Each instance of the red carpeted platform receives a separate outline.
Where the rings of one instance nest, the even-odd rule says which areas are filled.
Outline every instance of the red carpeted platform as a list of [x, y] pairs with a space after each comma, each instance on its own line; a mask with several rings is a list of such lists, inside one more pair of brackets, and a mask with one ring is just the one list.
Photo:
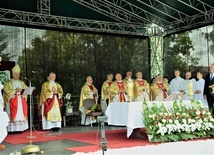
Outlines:
[[57, 140], [61, 140], [65, 137], [61, 137], [63, 136], [63, 134], [59, 135], [52, 135], [51, 132], [46, 131], [42, 132], [37, 132], [33, 131], [32, 134], [34, 136], [36, 136], [36, 138], [27, 138], [27, 136], [30, 136], [30, 131], [25, 131], [22, 133], [12, 134], [8, 134], [6, 138], [5, 137], [4, 142], [10, 143], [13, 144], [20, 144], [29, 143], [30, 139], [33, 143], [38, 142], [53, 141]]
[[[119, 148], [131, 147], [136, 146], [155, 145], [154, 143], [150, 143], [148, 140], [146, 135], [145, 132], [141, 132], [141, 134], [146, 138], [142, 139], [137, 139], [127, 138], [126, 135], [126, 130], [115, 130], [111, 131], [106, 131], [106, 139], [108, 143], [108, 149]], [[93, 145], [87, 146], [75, 147], [65, 148], [68, 150], [79, 152], [93, 152], [99, 150], [101, 150], [101, 148], [99, 148], [100, 140], [100, 132], [98, 137], [96, 140], [96, 133], [87, 133], [81, 134], [81, 133], [79, 134], [74, 135], [76, 136], [72, 136], [72, 139], [77, 141], [86, 142], [91, 144]]]
[[[18, 144], [29, 143], [30, 139], [33, 143], [38, 142], [54, 141], [59, 140], [70, 140], [88, 143], [90, 144], [87, 146], [74, 147], [70, 146], [70, 148], [64, 148], [71, 151], [80, 152], [91, 152], [96, 151], [102, 149], [100, 148], [99, 147], [101, 138], [100, 131], [96, 132], [89, 132], [73, 133], [67, 134], [49, 135], [47, 135], [52, 133], [46, 132], [42, 132], [38, 133], [34, 131], [32, 135], [37, 137], [33, 139], [25, 138], [30, 135], [30, 131], [26, 131], [20, 134], [16, 134], [8, 135], [4, 141], [5, 142], [13, 144]], [[127, 138], [126, 135], [126, 129], [122, 129], [124, 130], [111, 130], [105, 131], [106, 139], [108, 143], [108, 148], [120, 148], [138, 146], [151, 145], [153, 144], [148, 141], [146, 134], [142, 130], [141, 134], [147, 138], [143, 139], [137, 139]]]

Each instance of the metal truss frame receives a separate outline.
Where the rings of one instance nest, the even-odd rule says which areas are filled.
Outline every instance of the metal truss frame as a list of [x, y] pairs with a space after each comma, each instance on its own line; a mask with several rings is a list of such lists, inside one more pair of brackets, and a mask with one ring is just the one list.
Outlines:
[[183, 22], [176, 22], [178, 21], [172, 22], [164, 27], [166, 34], [170, 34], [175, 33], [181, 31], [183, 31], [200, 27], [206, 25], [210, 25], [208, 24], [214, 23], [214, 8], [212, 8], [212, 9], [208, 11], [205, 13], [200, 13], [193, 16], [189, 17], [183, 19]]
[[112, 22], [93, 20], [74, 18], [70, 17], [58, 16], [42, 14], [28, 12], [13, 10], [0, 8], [0, 21], [5, 22], [11, 23], [15, 23], [29, 25], [33, 25], [43, 27], [49, 27], [62, 29], [66, 29], [87, 31], [98, 32], [108, 33], [123, 34], [132, 35], [145, 36], [146, 34], [146, 30], [141, 26], [143, 25], [138, 25], [123, 23]]
[[[197, 14], [191, 16], [169, 5], [163, 0], [149, 0], [145, 1], [139, 0], [135, 0], [140, 4], [142, 4], [172, 19], [172, 22], [167, 21], [164, 19], [150, 12], [145, 10], [137, 5], [137, 3], [132, 3], [131, 0], [72, 0], [97, 12], [113, 19], [118, 22], [134, 24], [142, 24], [142, 27], [148, 28], [151, 24], [155, 24], [163, 28], [165, 32], [164, 35], [166, 35], [189, 29], [193, 29], [214, 22], [214, 7], [208, 4], [201, 0], [188, 0], [188, 2], [183, 0], [178, 0], [179, 2], [184, 4], [196, 10], [199, 5], [203, 6], [204, 10], [201, 11]], [[148, 36], [148, 34], [145, 35]]]
[[50, 15], [50, 0], [37, 0], [37, 12], [41, 14], [45, 14]]
[[[108, 33], [121, 34], [143, 36], [149, 36], [147, 28], [154, 24], [164, 29], [164, 35], [170, 35], [170, 34], [195, 28], [214, 23], [214, 7], [207, 3], [203, 0], [176, 0], [179, 2], [197, 11], [198, 13], [193, 15], [189, 15], [173, 7], [168, 4], [163, 0], [136, 0], [134, 4], [132, 1], [134, 0], [72, 0], [97, 12], [110, 18], [111, 21], [84, 19], [70, 17], [50, 15], [50, 0], [37, 0], [38, 13], [19, 11], [0, 8], [0, 21], [4, 22], [24, 24], [36, 26], [47, 27], [76, 30], [84, 31], [97, 32]], [[150, 12], [139, 6], [143, 5], [155, 11], [153, 12]], [[171, 19], [171, 23], [162, 17], [164, 17]], [[162, 16], [158, 16], [154, 12], [159, 12]], [[204, 8], [201, 10], [198, 8]]]

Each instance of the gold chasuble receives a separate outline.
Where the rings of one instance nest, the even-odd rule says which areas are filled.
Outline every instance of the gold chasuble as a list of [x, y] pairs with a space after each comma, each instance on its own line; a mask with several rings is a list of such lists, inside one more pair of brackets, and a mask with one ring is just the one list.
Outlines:
[[129, 98], [130, 101], [133, 101], [134, 99], [134, 79], [133, 78], [129, 78], [125, 77], [127, 78], [123, 79], [124, 85], [126, 86], [127, 90], [127, 94]]
[[96, 92], [94, 93], [98, 94], [98, 92], [96, 88], [95, 89], [94, 85], [92, 85], [86, 82], [81, 89], [80, 99], [79, 108], [80, 111], [83, 112], [83, 108], [82, 110], [83, 105], [83, 101], [87, 99], [94, 99], [94, 103], [96, 103], [96, 99], [95, 96], [91, 96], [91, 92]]
[[109, 100], [110, 96], [110, 87], [112, 83], [112, 81], [110, 81], [106, 80], [103, 84], [101, 90], [101, 101], [108, 98]]
[[[134, 98], [138, 97], [139, 96], [145, 92], [149, 95], [150, 93], [150, 88], [149, 84], [146, 80], [140, 79], [136, 79], [134, 82]], [[145, 100], [148, 100], [146, 99], [145, 98], [144, 96], [144, 99]]]
[[[45, 81], [47, 82], [43, 83], [41, 92], [40, 96], [40, 100], [39, 107], [40, 107], [44, 104], [44, 115], [47, 121], [55, 122], [63, 120], [61, 118], [60, 106], [62, 106], [62, 102], [61, 99], [63, 94], [63, 90], [60, 84], [56, 82], [50, 81]], [[55, 91], [59, 92], [57, 93], [59, 94], [54, 94]]]
[[[110, 102], [112, 102], [113, 98], [117, 95], [119, 95], [118, 102], [124, 102], [126, 101], [125, 94], [126, 90], [127, 92], [127, 88], [123, 81], [115, 81], [111, 84], [110, 91]], [[120, 92], [120, 91], [124, 91], [125, 92]]]
[[169, 89], [165, 83], [161, 82], [156, 82], [152, 84], [150, 89], [150, 93], [151, 101], [155, 100], [159, 100], [159, 101], [163, 100], [168, 97], [167, 93], [169, 90]]
[[[17, 80], [11, 79], [4, 85], [3, 97], [4, 103], [4, 107], [6, 107], [8, 103], [9, 105], [10, 103], [10, 117], [12, 122], [17, 121], [16, 118], [17, 113], [18, 109], [18, 104], [21, 104], [22, 104], [23, 111], [22, 112], [24, 116], [25, 117], [21, 120], [25, 120], [27, 119], [28, 107], [26, 102], [27, 100], [27, 96], [22, 97], [20, 93], [16, 93], [16, 88], [20, 88], [23, 89], [27, 88], [26, 84], [22, 81], [21, 80]], [[19, 103], [19, 102], [18, 98], [21, 97], [21, 103]], [[20, 121], [19, 119], [18, 121]]]

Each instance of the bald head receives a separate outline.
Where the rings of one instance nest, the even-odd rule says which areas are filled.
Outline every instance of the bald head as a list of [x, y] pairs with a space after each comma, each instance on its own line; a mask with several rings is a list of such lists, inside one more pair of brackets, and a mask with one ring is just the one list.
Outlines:
[[93, 82], [93, 80], [91, 76], [87, 76], [86, 78], [86, 82], [90, 84], [94, 83]]
[[112, 81], [113, 79], [113, 74], [107, 74], [107, 80]]
[[115, 76], [115, 77], [117, 81], [121, 81], [122, 79], [122, 77], [120, 73], [117, 73]]

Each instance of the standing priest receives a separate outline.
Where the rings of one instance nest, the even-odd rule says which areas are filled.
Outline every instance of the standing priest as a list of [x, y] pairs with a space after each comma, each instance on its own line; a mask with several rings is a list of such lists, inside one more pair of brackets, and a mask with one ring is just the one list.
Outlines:
[[124, 82], [123, 83], [122, 77], [120, 73], [117, 73], [115, 77], [116, 78], [116, 82], [115, 80], [111, 85], [110, 90], [110, 96], [111, 102], [125, 102], [129, 101], [129, 99], [126, 93], [127, 93], [127, 87]]
[[27, 96], [23, 96], [22, 94], [23, 90], [27, 87], [25, 83], [23, 81], [19, 80], [20, 74], [21, 69], [20, 69], [19, 65], [15, 65], [12, 69], [12, 76], [13, 78], [7, 82], [4, 86], [3, 95], [5, 107], [5, 109], [8, 114], [10, 120], [9, 124], [7, 128], [8, 132], [19, 132], [28, 129], [28, 123], [27, 116], [28, 118], [28, 113]]
[[142, 72], [137, 72], [136, 75], [137, 79], [134, 82], [134, 91], [135, 97], [134, 101], [138, 102], [143, 101], [150, 101], [150, 96], [149, 98], [150, 94], [149, 96], [150, 92], [150, 87], [147, 81], [141, 78], [143, 77]]
[[48, 77], [46, 82], [43, 83], [41, 91], [40, 98], [39, 108], [42, 108], [42, 124], [43, 130], [51, 129], [55, 131], [58, 131], [61, 127], [61, 123], [62, 119], [61, 116], [60, 108], [62, 105], [62, 100], [63, 90], [60, 84], [56, 82], [55, 83], [56, 75], [56, 74], [52, 72], [51, 72]]

